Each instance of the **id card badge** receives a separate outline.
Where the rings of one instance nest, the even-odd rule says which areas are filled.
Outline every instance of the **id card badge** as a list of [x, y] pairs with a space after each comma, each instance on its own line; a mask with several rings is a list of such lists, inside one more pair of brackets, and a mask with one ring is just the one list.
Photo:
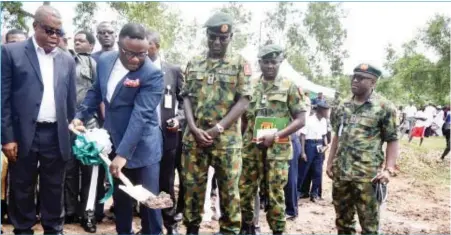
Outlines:
[[168, 109], [172, 109], [172, 96], [170, 94], [166, 94], [164, 98], [164, 107]]
[[318, 145], [316, 146], [317, 150], [318, 153], [322, 153], [322, 147], [324, 146], [320, 145]]
[[167, 89], [166, 93], [164, 97], [164, 107], [168, 109], [172, 109], [172, 97], [170, 93], [171, 86], [169, 85], [165, 88]]

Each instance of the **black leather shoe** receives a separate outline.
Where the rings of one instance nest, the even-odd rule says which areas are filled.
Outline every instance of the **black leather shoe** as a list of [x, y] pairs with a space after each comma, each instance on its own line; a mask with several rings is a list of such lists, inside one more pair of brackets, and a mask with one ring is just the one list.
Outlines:
[[174, 216], [174, 220], [178, 222], [182, 221], [183, 217], [183, 214], [182, 213], [178, 213]]
[[74, 215], [66, 215], [65, 218], [65, 224], [72, 224], [79, 223], [79, 219], [78, 216]]
[[198, 235], [199, 233], [199, 226], [188, 226], [186, 232], [187, 235]]
[[311, 197], [310, 200], [311, 201], [315, 203], [321, 200], [320, 197]]
[[93, 211], [89, 210], [90, 211], [85, 211], [84, 214], [83, 218], [81, 222], [81, 225], [86, 232], [91, 233], [96, 233], [96, 219]]
[[51, 231], [44, 231], [44, 233], [42, 234], [47, 235], [63, 235], [65, 234], [61, 231], [59, 232]]
[[178, 230], [178, 226], [179, 225], [175, 224], [174, 225], [166, 227], [167, 233], [167, 235], [178, 235], [180, 234]]
[[273, 232], [273, 235], [282, 235], [284, 233], [282, 232]]
[[32, 229], [28, 230], [17, 230], [15, 229], [13, 230], [14, 234], [18, 235], [20, 234], [29, 235], [33, 235], [34, 233], [34, 231]]

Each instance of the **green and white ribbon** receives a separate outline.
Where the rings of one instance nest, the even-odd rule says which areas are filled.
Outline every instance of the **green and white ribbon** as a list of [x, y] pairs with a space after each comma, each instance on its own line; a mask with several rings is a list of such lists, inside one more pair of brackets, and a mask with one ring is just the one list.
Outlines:
[[99, 155], [100, 154], [105, 152], [105, 146], [99, 146], [98, 142], [94, 141], [89, 141], [86, 135], [77, 135], [73, 148], [73, 152], [77, 159], [84, 165], [93, 166], [97, 166], [102, 165], [105, 169], [106, 175], [109, 182], [111, 186], [104, 196], [100, 201], [100, 203], [104, 203], [112, 196], [113, 192], [113, 179], [111, 174], [109, 170], [109, 166], [102, 159]]

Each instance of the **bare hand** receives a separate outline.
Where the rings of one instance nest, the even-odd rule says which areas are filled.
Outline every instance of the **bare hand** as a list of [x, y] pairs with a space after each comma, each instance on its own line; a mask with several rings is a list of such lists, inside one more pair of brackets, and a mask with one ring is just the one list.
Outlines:
[[220, 133], [217, 127], [212, 127], [214, 128], [211, 128], [206, 131], [209, 136], [213, 139], [215, 139], [218, 135], [219, 137]]
[[275, 138], [275, 136], [273, 135], [266, 135], [262, 137], [258, 140], [260, 142], [261, 141], [264, 146], [267, 147], [271, 147], [273, 145]]
[[125, 165], [127, 161], [126, 159], [118, 155], [116, 155], [116, 156], [111, 163], [110, 167], [109, 168], [111, 173], [114, 177], [118, 178], [120, 174], [122, 169]]
[[302, 160], [306, 162], [307, 162], [307, 156], [304, 152], [301, 156]]
[[332, 166], [331, 164], [329, 165], [327, 165], [326, 172], [326, 173], [330, 179], [333, 179], [333, 175]]
[[78, 119], [73, 119], [71, 123], [71, 124], [75, 130], [79, 131], [80, 132], [85, 132], [86, 130], [82, 121]]
[[384, 183], [388, 183], [389, 182], [390, 174], [388, 170], [384, 170], [380, 172], [379, 172], [375, 178], [373, 182], [378, 181], [384, 184]]
[[210, 135], [205, 131], [201, 129], [197, 128], [193, 131], [193, 133], [197, 143], [200, 147], [205, 147], [210, 146], [213, 142], [213, 141]]
[[174, 126], [172, 127], [167, 126], [167, 129], [171, 132], [177, 132], [179, 128], [180, 123], [179, 123], [178, 119], [174, 118], [171, 119], [167, 121], [170, 122], [174, 122]]
[[14, 162], [17, 160], [18, 146], [16, 142], [12, 142], [10, 143], [5, 144], [2, 146], [2, 150], [5, 155], [8, 159], [9, 162]]

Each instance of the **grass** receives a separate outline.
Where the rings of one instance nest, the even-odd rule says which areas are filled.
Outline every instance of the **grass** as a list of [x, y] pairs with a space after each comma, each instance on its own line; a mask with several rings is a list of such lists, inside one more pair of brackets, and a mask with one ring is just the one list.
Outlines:
[[442, 137], [432, 137], [430, 138], [425, 138], [422, 147], [419, 146], [419, 139], [415, 139], [410, 143], [408, 143], [407, 137], [400, 141], [400, 155], [397, 161], [402, 173], [429, 184], [444, 186], [449, 189], [451, 183], [450, 170], [450, 161], [451, 153], [444, 162], [437, 162], [446, 146], [445, 139]]

